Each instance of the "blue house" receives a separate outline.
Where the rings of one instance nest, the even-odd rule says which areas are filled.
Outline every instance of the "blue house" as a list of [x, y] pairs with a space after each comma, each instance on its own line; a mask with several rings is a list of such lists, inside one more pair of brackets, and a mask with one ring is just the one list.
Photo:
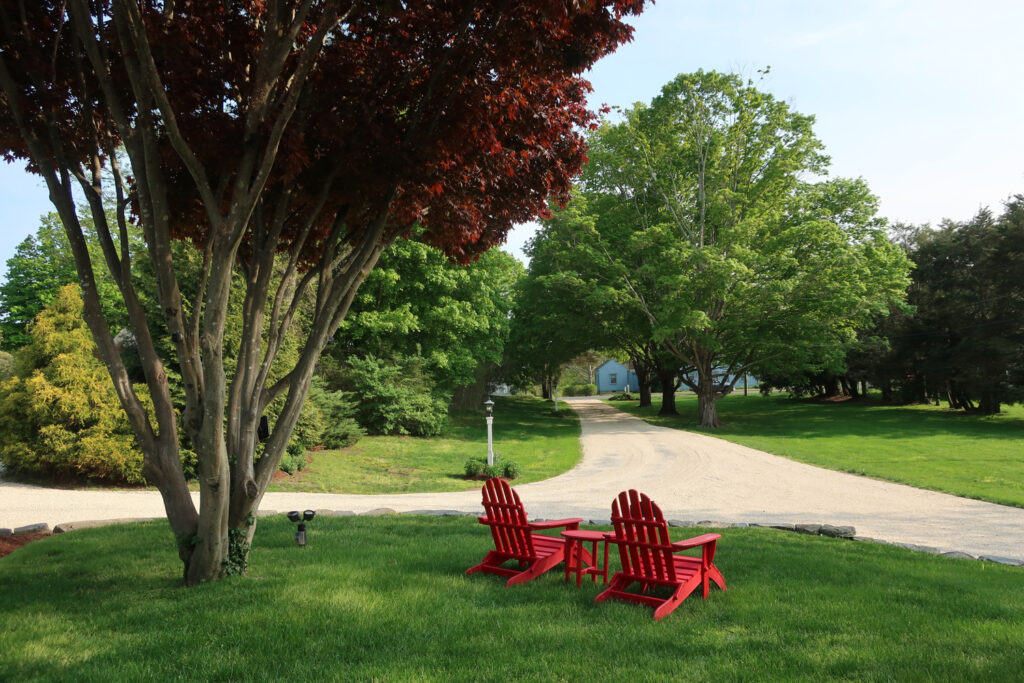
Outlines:
[[636, 373], [615, 360], [607, 360], [595, 370], [595, 382], [599, 393], [606, 393], [619, 392], [627, 390], [634, 392], [638, 390], [639, 385]]

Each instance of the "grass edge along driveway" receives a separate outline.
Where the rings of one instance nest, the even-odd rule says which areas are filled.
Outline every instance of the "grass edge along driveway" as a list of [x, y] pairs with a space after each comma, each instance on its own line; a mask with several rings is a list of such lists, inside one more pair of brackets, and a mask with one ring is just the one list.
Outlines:
[[689, 393], [677, 395], [678, 416], [659, 416], [661, 397], [655, 397], [650, 408], [639, 409], [637, 401], [605, 401], [610, 405], [646, 420], [650, 424], [702, 433], [809, 464], [981, 500], [1024, 508], [1024, 406], [1005, 406], [998, 416], [969, 415], [932, 406], [889, 406], [871, 400], [824, 403], [792, 399], [778, 393], [770, 396], [733, 394], [718, 401], [722, 427], [717, 430], [702, 429], [697, 426], [696, 397]]

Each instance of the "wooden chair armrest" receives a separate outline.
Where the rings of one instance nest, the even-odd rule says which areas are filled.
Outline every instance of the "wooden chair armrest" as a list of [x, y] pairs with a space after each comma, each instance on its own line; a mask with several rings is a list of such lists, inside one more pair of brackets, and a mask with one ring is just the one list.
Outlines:
[[578, 528], [579, 524], [585, 521], [581, 518], [566, 518], [568, 519], [555, 520], [551, 520], [540, 522], [531, 522], [528, 526], [532, 529], [539, 530], [556, 528], [561, 527]]
[[683, 550], [697, 547], [716, 541], [721, 538], [721, 534], [715, 533], [711, 533], [672, 543], [672, 546], [675, 551]]
[[477, 516], [477, 519], [479, 523], [484, 524], [489, 524], [492, 522], [491, 521], [488, 517], [484, 516]]

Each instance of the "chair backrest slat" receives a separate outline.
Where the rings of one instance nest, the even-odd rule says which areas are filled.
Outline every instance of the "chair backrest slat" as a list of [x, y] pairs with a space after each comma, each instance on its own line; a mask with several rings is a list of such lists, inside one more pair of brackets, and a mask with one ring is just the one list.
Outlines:
[[505, 481], [498, 478], [491, 478], [485, 484], [482, 491], [485, 515], [492, 532], [492, 536], [497, 550], [517, 558], [529, 559], [536, 557], [529, 528], [527, 517], [517, 493]]
[[621, 492], [612, 504], [612, 522], [624, 572], [633, 576], [671, 582], [676, 582], [675, 566], [667, 522], [658, 506], [645, 494], [631, 490]]

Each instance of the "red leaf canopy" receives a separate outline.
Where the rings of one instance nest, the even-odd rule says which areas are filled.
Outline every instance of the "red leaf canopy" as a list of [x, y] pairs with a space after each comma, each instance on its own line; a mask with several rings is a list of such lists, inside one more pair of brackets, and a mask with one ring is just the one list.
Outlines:
[[[570, 183], [586, 159], [582, 130], [594, 120], [585, 103], [590, 86], [581, 73], [632, 35], [622, 17], [640, 12], [644, 0], [521, 0], [333, 3], [315, 0], [286, 60], [295, 65], [320, 24], [340, 19], [325, 41], [276, 153], [273, 170], [260, 196], [264, 209], [289, 215], [280, 248], [286, 249], [319, 202], [316, 237], [305, 242], [306, 261], [315, 261], [336, 215], [345, 217], [347, 240], [358, 241], [372, 221], [385, 214], [388, 240], [421, 223], [428, 241], [462, 262], [503, 241], [511, 226], [545, 214], [548, 200], [567, 201]], [[254, 130], [247, 123], [257, 91], [268, 14], [290, 4], [256, 0], [218, 3], [198, 0], [173, 3], [173, 12], [159, 2], [140, 2], [155, 65], [182, 135], [199, 160], [226, 214], [240, 187], [238, 159], [247, 148], [267, 144], [274, 116]], [[59, 0], [0, 0], [0, 49], [30, 111], [23, 111], [33, 125], [56, 127], [63, 153], [86, 161], [96, 129], [113, 130], [108, 101], [103, 100]], [[162, 165], [168, 178], [174, 236], [202, 244], [215, 232], [192, 178], [168, 140], [162, 147]], [[127, 53], [109, 21], [96, 27], [122, 107], [137, 121], [141, 117], [120, 56]], [[8, 158], [27, 156], [7, 102], [0, 100], [0, 148]], [[109, 12], [108, 2], [93, 2], [99, 17]], [[156, 116], [156, 136], [166, 135]], [[284, 93], [285, 80], [270, 85]]]

